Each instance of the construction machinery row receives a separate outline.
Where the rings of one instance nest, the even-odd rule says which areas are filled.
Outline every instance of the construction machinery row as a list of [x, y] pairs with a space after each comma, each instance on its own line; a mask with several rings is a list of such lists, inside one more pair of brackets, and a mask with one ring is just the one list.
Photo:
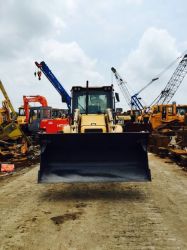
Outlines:
[[[114, 91], [113, 85], [107, 85], [96, 87], [88, 82], [83, 86], [73, 86], [71, 90], [70, 96], [49, 68], [44, 62], [39, 63], [35, 62], [39, 72], [35, 73], [40, 81], [43, 73], [61, 96], [63, 102], [67, 104], [67, 109], [56, 109], [49, 107], [46, 98], [38, 95], [34, 96], [23, 96], [23, 106], [19, 108], [19, 115], [13, 112], [7, 94], [1, 112], [3, 114], [7, 114], [7, 120], [10, 115], [6, 110], [10, 108], [13, 115], [10, 119], [9, 124], [13, 123], [22, 137], [39, 139], [41, 151], [40, 162], [40, 169], [38, 175], [38, 182], [42, 183], [67, 182], [97, 182], [140, 181], [151, 181], [151, 175], [148, 164], [148, 157], [147, 153], [148, 145], [150, 151], [154, 152], [158, 146], [155, 138], [167, 137], [168, 142], [167, 147], [171, 146], [174, 152], [174, 137], [177, 141], [185, 138], [187, 117], [186, 119], [187, 106], [180, 106], [175, 103], [169, 104], [169, 102], [174, 95], [185, 76], [187, 72], [187, 55], [185, 55], [168, 83], [154, 103], [149, 107], [145, 108], [139, 95], [144, 90], [160, 77], [155, 77], [148, 84], [135, 94], [131, 96], [126, 83], [120, 76], [116, 69], [113, 66], [111, 69], [115, 76], [122, 93], [130, 108], [128, 112], [122, 112], [122, 109], [116, 107], [116, 103], [119, 102], [119, 94]], [[40, 103], [40, 106], [30, 107], [31, 102]], [[185, 151], [185, 141], [179, 149]], [[2, 114], [0, 120], [5, 120]]]
[[[187, 124], [187, 105], [177, 105], [174, 101], [173, 103], [169, 103], [174, 96], [176, 92], [183, 80], [187, 73], [187, 55], [185, 54], [180, 61], [177, 67], [165, 87], [149, 106], [145, 107], [141, 97], [139, 97], [139, 94], [154, 82], [158, 80], [159, 76], [154, 78], [138, 92], [131, 96], [126, 83], [119, 74], [116, 69], [112, 67], [111, 69], [115, 76], [125, 99], [130, 108], [128, 112], [136, 123], [144, 124], [145, 128], [151, 132], [149, 143], [149, 150], [162, 156], [170, 156], [175, 159], [182, 165], [187, 166], [187, 142], [186, 138]], [[123, 119], [123, 113], [119, 114], [119, 118]], [[127, 126], [127, 121], [124, 126]]]

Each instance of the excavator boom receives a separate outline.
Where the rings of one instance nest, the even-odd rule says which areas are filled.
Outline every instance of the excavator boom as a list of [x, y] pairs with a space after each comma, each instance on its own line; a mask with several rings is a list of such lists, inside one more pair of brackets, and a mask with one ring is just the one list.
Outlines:
[[47, 107], [48, 105], [46, 98], [44, 96], [36, 95], [34, 96], [23, 96], [24, 109], [25, 111], [26, 117], [26, 121], [28, 124], [29, 116], [29, 103], [32, 102], [37, 102], [41, 104], [43, 108], [44, 107]]

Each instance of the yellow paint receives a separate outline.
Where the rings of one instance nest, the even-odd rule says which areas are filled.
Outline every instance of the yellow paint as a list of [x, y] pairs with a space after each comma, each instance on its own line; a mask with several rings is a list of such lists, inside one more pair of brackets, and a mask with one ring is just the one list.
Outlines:
[[20, 125], [26, 124], [26, 120], [25, 122], [26, 116], [18, 116], [17, 119], [17, 123]]
[[87, 114], [82, 114], [80, 118], [81, 119], [80, 132], [83, 133], [85, 132], [85, 129], [102, 129], [102, 132], [105, 133], [107, 132], [106, 127], [105, 115], [103, 114], [91, 114], [85, 115]]

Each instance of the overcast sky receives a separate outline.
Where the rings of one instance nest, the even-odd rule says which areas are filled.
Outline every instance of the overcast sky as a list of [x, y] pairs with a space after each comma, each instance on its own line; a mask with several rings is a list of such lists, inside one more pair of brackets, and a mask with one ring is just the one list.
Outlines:
[[[50, 106], [63, 107], [60, 96], [44, 76], [40, 82], [34, 76], [35, 66], [33, 61], [45, 61], [62, 84], [69, 91], [73, 85], [84, 85], [87, 79], [92, 84], [99, 84], [104, 85], [114, 83], [116, 90], [120, 93], [110, 69], [113, 65], [126, 81], [132, 94], [136, 92], [162, 71], [173, 61], [187, 49], [187, 37], [186, 33], [187, 21], [187, 2], [183, 0], [97, 0], [93, 1], [79, 0], [53, 0], [49, 1], [43, 0], [8, 0], [4, 1], [0, 0], [0, 7], [0, 77], [12, 101], [16, 108], [22, 104], [22, 95], [45, 95]], [[177, 63], [156, 82], [142, 93], [142, 97], [148, 105], [159, 93], [163, 89], [176, 67]], [[182, 83], [173, 100], [181, 104], [187, 103], [187, 76]], [[121, 93], [121, 107], [125, 104]]]

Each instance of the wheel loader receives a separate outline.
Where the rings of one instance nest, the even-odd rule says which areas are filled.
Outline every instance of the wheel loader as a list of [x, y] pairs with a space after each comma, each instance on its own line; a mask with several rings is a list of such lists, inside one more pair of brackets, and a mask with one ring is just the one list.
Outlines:
[[40, 134], [41, 158], [40, 167], [38, 175], [38, 183], [75, 182], [108, 182], [151, 181], [151, 176], [148, 164], [147, 147], [149, 133], [144, 131], [140, 132], [123, 132], [122, 126], [116, 122], [115, 115], [115, 96], [113, 86], [91, 87], [87, 83], [85, 87], [77, 86], [72, 87], [71, 94], [71, 120], [70, 124], [64, 127], [62, 133], [52, 134]]

